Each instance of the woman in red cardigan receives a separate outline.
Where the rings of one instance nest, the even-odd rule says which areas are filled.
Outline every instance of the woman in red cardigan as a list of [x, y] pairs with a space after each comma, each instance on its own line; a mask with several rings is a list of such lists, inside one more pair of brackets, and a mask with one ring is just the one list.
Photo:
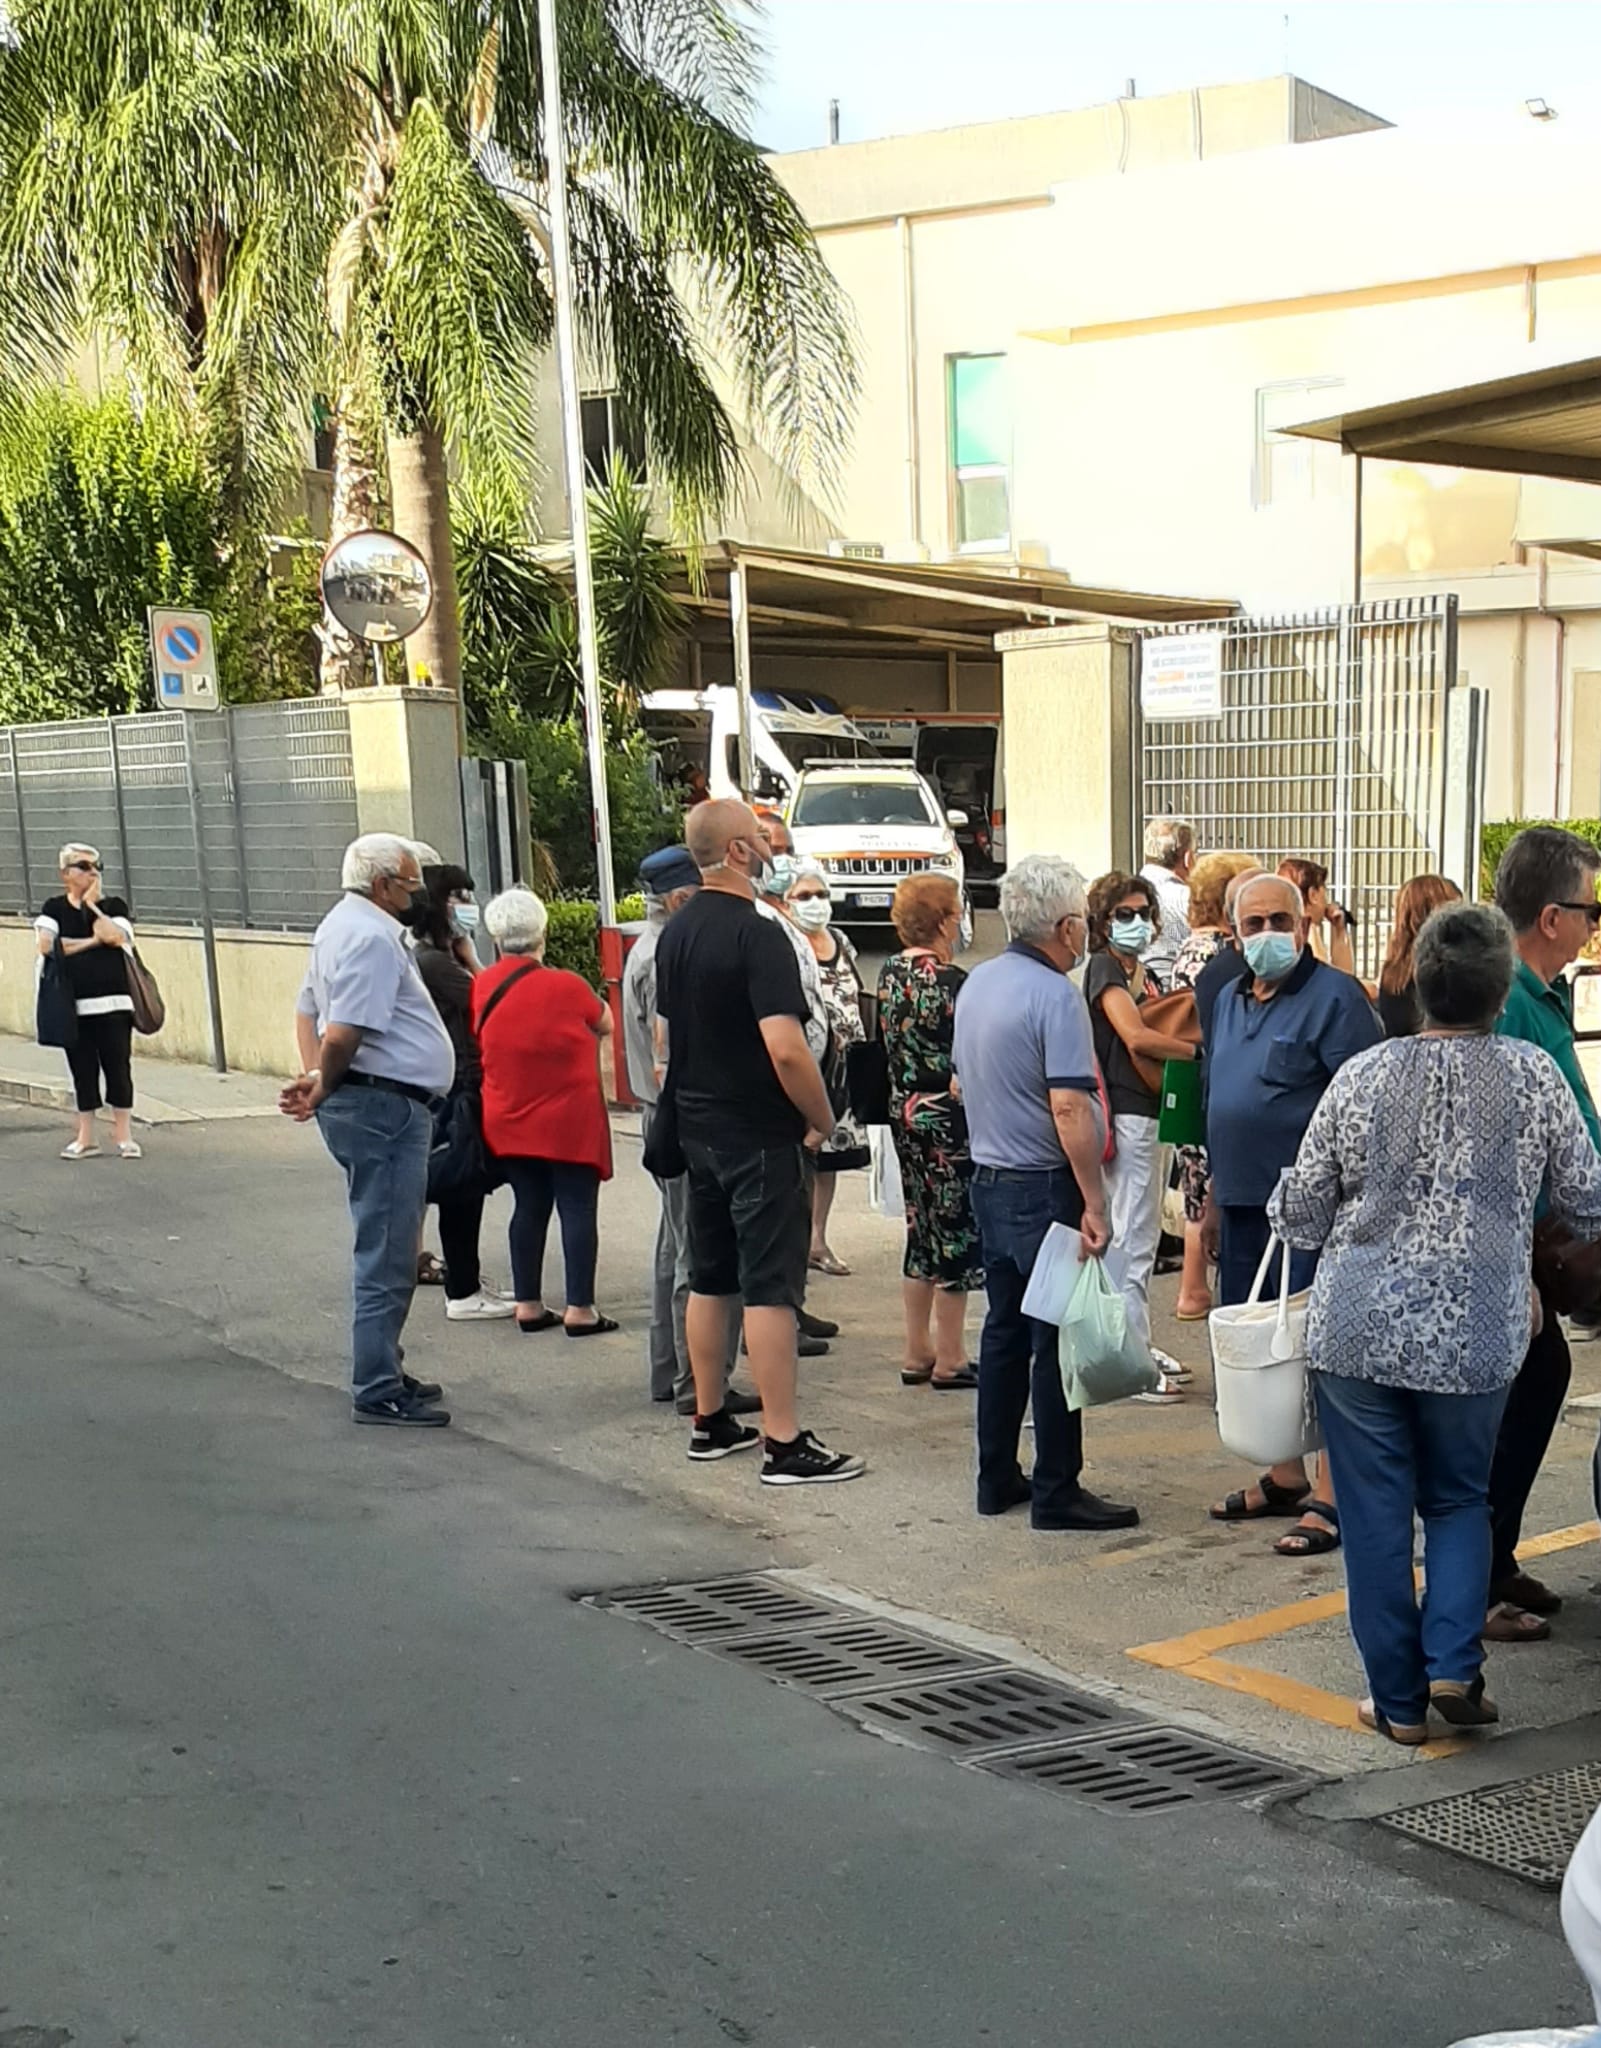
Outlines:
[[[494, 898], [484, 909], [483, 924], [504, 957], [473, 979], [471, 1016], [483, 1060], [483, 1136], [516, 1196], [509, 1238], [518, 1327], [528, 1334], [562, 1325], [569, 1337], [587, 1337], [619, 1328], [595, 1308], [599, 1185], [612, 1174], [610, 1127], [600, 1079], [599, 1045], [612, 1032], [611, 1014], [590, 985], [577, 974], [544, 965], [547, 912], [542, 900], [526, 889], [512, 889]], [[560, 1315], [546, 1307], [543, 1295], [544, 1256], [553, 1207], [559, 1213], [565, 1272], [565, 1309]]]

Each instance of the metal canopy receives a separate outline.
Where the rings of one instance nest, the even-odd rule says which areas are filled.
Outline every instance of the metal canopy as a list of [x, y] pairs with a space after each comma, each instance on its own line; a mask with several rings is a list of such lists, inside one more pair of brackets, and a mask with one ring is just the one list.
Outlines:
[[1601, 356], [1563, 360], [1346, 409], [1339, 413], [1285, 427], [1287, 433], [1334, 443], [1355, 456], [1601, 483]]

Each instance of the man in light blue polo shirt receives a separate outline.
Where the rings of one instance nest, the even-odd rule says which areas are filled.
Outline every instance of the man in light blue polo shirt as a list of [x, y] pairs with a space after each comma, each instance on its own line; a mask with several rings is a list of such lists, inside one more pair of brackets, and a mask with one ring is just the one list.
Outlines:
[[442, 1389], [404, 1374], [400, 1341], [414, 1291], [435, 1106], [452, 1088], [455, 1050], [405, 943], [404, 930], [424, 896], [417, 851], [392, 834], [359, 837], [346, 851], [341, 878], [345, 894], [317, 929], [296, 1013], [297, 1040], [304, 1048], [314, 1030], [318, 1060], [280, 1095], [280, 1109], [302, 1123], [315, 1117], [329, 1151], [345, 1172], [354, 1233], [352, 1420], [379, 1425], [443, 1427], [451, 1418], [438, 1404]]
[[[1032, 855], [1016, 863], [1001, 883], [1000, 906], [1011, 942], [1003, 955], [974, 969], [956, 1002], [954, 1054], [974, 1164], [970, 1195], [982, 1238], [988, 1305], [979, 1356], [977, 1508], [980, 1515], [998, 1515], [1027, 1501], [1035, 1529], [1103, 1531], [1137, 1524], [1137, 1509], [1103, 1501], [1082, 1486], [1082, 1417], [1067, 1409], [1058, 1359], [1058, 1328], [1023, 1315], [1022, 1302], [1038, 1251], [1054, 1220], [1079, 1229], [1091, 1254], [1103, 1252], [1110, 1239], [1091, 1022], [1083, 997], [1066, 976], [1086, 944], [1086, 884], [1076, 868], [1059, 857]], [[1035, 1436], [1032, 1479], [1024, 1479], [1018, 1457], [1021, 1424], [1032, 1394]]]

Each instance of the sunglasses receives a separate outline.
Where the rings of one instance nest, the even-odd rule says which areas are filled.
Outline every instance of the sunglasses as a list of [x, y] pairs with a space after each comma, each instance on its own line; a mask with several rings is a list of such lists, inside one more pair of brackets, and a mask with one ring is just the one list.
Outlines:
[[1592, 900], [1588, 902], [1578, 902], [1560, 901], [1554, 906], [1583, 914], [1587, 917], [1592, 927], [1601, 926], [1601, 902]]
[[1149, 916], [1149, 909], [1145, 906], [1134, 908], [1126, 906], [1120, 906], [1112, 911], [1112, 923], [1117, 924], [1130, 924], [1141, 921]]
[[78, 860], [68, 863], [68, 872], [97, 873], [103, 872], [103, 864], [98, 861], [94, 862]]

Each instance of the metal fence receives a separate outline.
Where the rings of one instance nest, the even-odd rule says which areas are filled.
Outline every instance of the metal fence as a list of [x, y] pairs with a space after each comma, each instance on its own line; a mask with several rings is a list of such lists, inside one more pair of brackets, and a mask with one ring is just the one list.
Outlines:
[[1159, 633], [1218, 633], [1222, 641], [1222, 715], [1208, 718], [1144, 718], [1135, 681], [1135, 812], [1140, 831], [1151, 817], [1175, 813], [1193, 820], [1201, 850], [1249, 850], [1271, 866], [1288, 855], [1307, 857], [1330, 868], [1332, 893], [1356, 915], [1357, 971], [1372, 979], [1383, 958], [1397, 887], [1419, 871], [1446, 871], [1473, 893], [1474, 875], [1456, 873], [1467, 834], [1456, 826], [1478, 766], [1476, 717], [1471, 748], [1449, 728], [1467, 717], [1466, 692], [1453, 704], [1457, 649], [1456, 598], [1441, 596], [1379, 602], [1289, 618], [1245, 618], [1143, 633], [1141, 647]]
[[348, 715], [343, 702], [319, 698], [192, 713], [173, 712], [0, 729], [0, 910], [25, 914], [58, 889], [57, 849], [72, 839], [98, 846], [106, 865], [105, 893], [126, 897], [137, 917], [148, 922], [229, 926], [297, 930], [313, 929], [338, 891], [341, 855], [358, 830]]

